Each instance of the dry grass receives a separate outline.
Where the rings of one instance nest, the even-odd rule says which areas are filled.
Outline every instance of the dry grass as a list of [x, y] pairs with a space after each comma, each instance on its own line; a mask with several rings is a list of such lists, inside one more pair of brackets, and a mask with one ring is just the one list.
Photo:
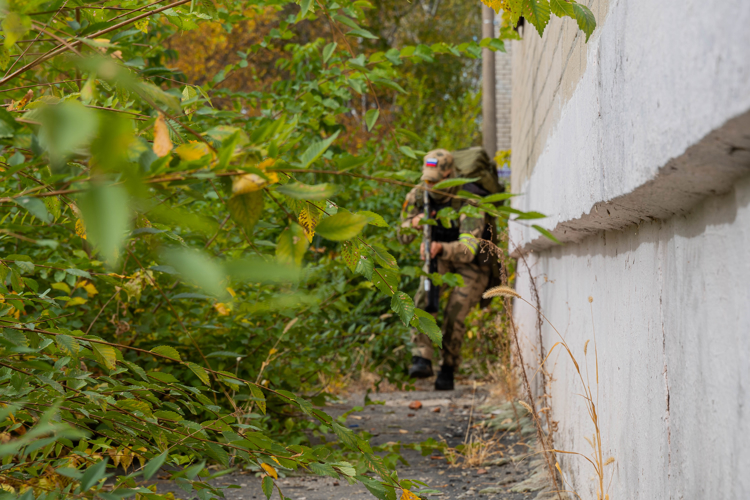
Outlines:
[[[542, 361], [537, 372], [544, 369], [544, 365], [556, 348], [563, 347], [573, 363], [579, 380], [583, 389], [583, 397], [588, 414], [594, 429], [591, 439], [586, 438], [592, 449], [591, 456], [578, 452], [562, 450], [546, 447], [542, 450], [547, 461], [554, 460], [556, 468], [565, 484], [571, 487], [554, 456], [555, 453], [577, 455], [588, 461], [593, 467], [597, 480], [597, 500], [609, 500], [608, 492], [604, 489], [605, 475], [605, 467], [612, 465], [615, 461], [614, 456], [604, 459], [598, 407], [599, 383], [599, 374], [598, 355], [595, 330], [593, 332], [594, 359], [595, 369], [595, 382], [591, 384], [588, 369], [589, 364], [587, 358], [589, 340], [584, 345], [584, 355], [585, 377], [576, 358], [562, 335], [537, 306], [531, 303], [517, 293], [510, 293], [506, 287], [498, 287], [503, 289], [499, 295], [506, 297], [515, 297], [524, 302], [536, 310], [539, 315], [554, 331], [560, 339], [552, 347]], [[520, 363], [524, 382], [528, 395], [528, 402], [518, 400], [530, 413], [534, 420], [541, 443], [545, 443], [543, 427], [539, 413], [549, 413], [549, 407], [538, 411], [535, 407], [528, 380], [525, 372], [521, 350], [517, 340], [517, 331], [511, 316], [511, 323], [516, 342], [518, 361]], [[581, 498], [575, 490], [571, 489], [572, 493]], [[592, 321], [593, 325], [593, 306], [591, 306]], [[589, 296], [589, 303], [593, 303], [593, 298]]]

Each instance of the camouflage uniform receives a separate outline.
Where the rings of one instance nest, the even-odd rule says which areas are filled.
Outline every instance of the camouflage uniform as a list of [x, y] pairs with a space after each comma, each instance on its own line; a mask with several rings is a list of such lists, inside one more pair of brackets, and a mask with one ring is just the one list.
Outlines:
[[[494, 229], [493, 219], [486, 215], [482, 218], [469, 217], [465, 214], [461, 214], [458, 220], [458, 239], [454, 241], [441, 242], [443, 249], [437, 257], [438, 273], [443, 274], [448, 272], [462, 275], [465, 286], [454, 288], [451, 292], [445, 308], [442, 327], [443, 339], [443, 364], [458, 368], [461, 360], [461, 347], [466, 328], [464, 322], [470, 310], [478, 304], [489, 283], [491, 272], [490, 253], [482, 251], [478, 238], [487, 237], [485, 231], [489, 224]], [[424, 212], [423, 190], [417, 187], [408, 192], [401, 216], [403, 228], [410, 228], [412, 218]], [[434, 362], [434, 346], [426, 335], [414, 331], [412, 340], [414, 344], [412, 354]], [[415, 305], [423, 309], [427, 306], [427, 295], [424, 290], [424, 278], [422, 276], [419, 289], [415, 297]], [[405, 245], [410, 243], [418, 236], [412, 232], [406, 233], [400, 231], [398, 236], [399, 242]], [[437, 207], [452, 206], [457, 212], [466, 202], [452, 198]], [[441, 295], [447, 286], [441, 287]], [[459, 188], [451, 188], [455, 192]]]

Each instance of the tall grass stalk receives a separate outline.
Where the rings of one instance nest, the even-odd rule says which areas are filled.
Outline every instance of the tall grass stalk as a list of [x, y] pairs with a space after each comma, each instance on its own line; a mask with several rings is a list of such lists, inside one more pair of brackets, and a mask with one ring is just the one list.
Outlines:
[[[541, 370], [550, 356], [558, 346], [562, 346], [568, 354], [574, 365], [584, 391], [583, 396], [588, 413], [595, 430], [591, 440], [586, 437], [593, 450], [592, 458], [582, 453], [556, 449], [543, 446], [543, 453], [556, 488], [557, 484], [556, 476], [551, 468], [551, 461], [555, 460], [555, 465], [564, 483], [569, 484], [553, 454], [558, 453], [576, 455], [583, 457], [592, 465], [598, 479], [597, 500], [609, 500], [609, 496], [604, 487], [604, 468], [616, 461], [612, 456], [604, 460], [599, 415], [597, 411], [599, 396], [599, 378], [598, 355], [595, 331], [593, 329], [594, 345], [596, 393], [595, 395], [589, 380], [588, 367], [586, 362], [586, 376], [585, 380], [576, 358], [562, 335], [538, 307], [534, 305], [513, 289], [507, 286], [499, 286], [485, 292], [484, 298], [495, 297], [503, 297], [506, 304], [506, 309], [510, 310], [510, 298], [514, 297], [529, 305], [546, 321], [555, 332], [560, 340], [553, 345], [542, 361], [537, 371], [532, 378]], [[528, 404], [520, 401], [530, 412], [535, 423], [540, 443], [545, 444], [544, 434], [539, 416], [535, 406], [528, 378], [526, 374], [517, 333], [517, 329], [511, 314], [509, 315], [513, 337], [515, 342], [528, 399]], [[584, 359], [587, 360], [587, 349], [589, 340], [584, 345]], [[572, 493], [581, 498], [575, 490], [571, 489]], [[590, 306], [591, 310], [593, 325], [593, 306]], [[589, 303], [593, 303], [593, 298], [589, 296]]]

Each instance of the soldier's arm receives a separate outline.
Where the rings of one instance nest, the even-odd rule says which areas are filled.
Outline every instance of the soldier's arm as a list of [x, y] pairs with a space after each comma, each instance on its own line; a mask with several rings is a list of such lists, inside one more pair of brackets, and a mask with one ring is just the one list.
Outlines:
[[412, 219], [421, 213], [421, 211], [417, 206], [416, 201], [417, 191], [416, 188], [409, 192], [402, 208], [401, 217], [401, 224], [397, 232], [398, 241], [404, 245], [408, 245], [415, 239], [418, 234], [418, 230], [412, 228]]
[[459, 221], [460, 232], [458, 241], [442, 243], [442, 251], [439, 258], [458, 263], [468, 263], [473, 261], [479, 249], [479, 240], [482, 236], [484, 221], [483, 219], [474, 218], [461, 214]]

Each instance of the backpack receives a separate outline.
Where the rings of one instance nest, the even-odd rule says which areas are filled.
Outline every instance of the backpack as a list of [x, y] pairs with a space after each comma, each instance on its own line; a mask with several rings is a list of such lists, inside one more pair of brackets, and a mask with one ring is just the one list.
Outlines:
[[[452, 152], [456, 173], [456, 177], [465, 178], [480, 178], [474, 183], [488, 193], [483, 196], [502, 192], [504, 189], [499, 180], [495, 164], [489, 157], [485, 150], [481, 147], [473, 147]], [[465, 189], [470, 185], [465, 185], [463, 189]]]
[[[479, 178], [476, 182], [464, 185], [462, 189], [481, 196], [486, 196], [504, 191], [504, 186], [500, 184], [495, 162], [491, 161], [485, 150], [480, 146], [452, 152], [456, 177], [469, 178]], [[490, 262], [491, 268], [488, 289], [502, 284], [499, 259], [486, 257]], [[498, 241], [497, 236], [493, 231], [489, 234], [485, 232], [482, 237], [491, 241], [496, 245]], [[484, 308], [489, 305], [491, 298], [480, 300], [480, 308]], [[494, 227], [494, 218], [492, 218], [492, 224]]]

